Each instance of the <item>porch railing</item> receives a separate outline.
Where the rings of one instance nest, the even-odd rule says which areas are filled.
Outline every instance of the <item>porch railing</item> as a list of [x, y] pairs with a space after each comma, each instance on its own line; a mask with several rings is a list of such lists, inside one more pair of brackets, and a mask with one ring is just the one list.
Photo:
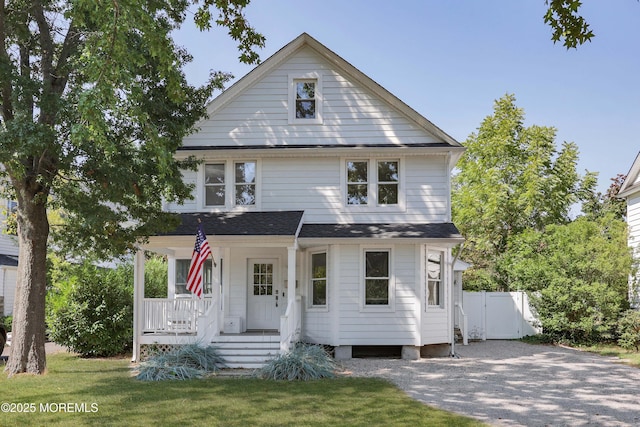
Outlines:
[[219, 335], [220, 331], [219, 322], [219, 304], [217, 300], [212, 298], [208, 308], [205, 313], [197, 318], [197, 336], [198, 342], [205, 343], [211, 342], [214, 337]]
[[211, 298], [196, 299], [188, 298], [162, 299], [158, 298], [145, 298], [143, 301], [143, 333], [197, 333], [197, 320], [199, 316], [205, 315], [212, 304]]
[[463, 345], [468, 345], [468, 318], [463, 309], [462, 305], [459, 303], [455, 303], [455, 315], [456, 325], [460, 330], [462, 337], [463, 341]]
[[281, 316], [280, 325], [280, 348], [282, 352], [288, 352], [291, 348], [292, 344], [298, 341], [300, 338], [302, 327], [302, 296], [296, 296], [293, 302], [288, 304], [285, 315]]

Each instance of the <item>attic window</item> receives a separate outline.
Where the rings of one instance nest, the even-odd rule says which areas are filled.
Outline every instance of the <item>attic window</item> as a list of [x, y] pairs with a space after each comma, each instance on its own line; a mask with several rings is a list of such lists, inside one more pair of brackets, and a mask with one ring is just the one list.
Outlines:
[[316, 119], [316, 80], [297, 80], [295, 83], [296, 96], [295, 107], [295, 119]]
[[317, 124], [321, 123], [322, 117], [322, 81], [320, 77], [317, 73], [310, 73], [302, 75], [289, 75], [290, 82], [289, 87], [289, 124]]

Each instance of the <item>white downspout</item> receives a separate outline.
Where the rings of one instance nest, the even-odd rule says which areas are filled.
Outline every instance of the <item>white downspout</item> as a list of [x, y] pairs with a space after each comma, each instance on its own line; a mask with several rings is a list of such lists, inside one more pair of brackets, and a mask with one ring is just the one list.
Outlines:
[[[451, 264], [450, 289], [451, 302], [450, 303], [451, 308], [450, 319], [450, 323], [452, 330], [455, 323], [454, 319], [455, 313], [455, 303], [453, 299], [454, 290], [453, 292], [454, 280], [454, 272], [455, 264], [457, 261], [464, 248], [464, 242], [459, 245], [459, 249]], [[455, 335], [456, 334], [452, 333], [451, 340], [451, 357], [455, 357]], [[467, 333], [467, 331], [463, 331], [463, 333]]]

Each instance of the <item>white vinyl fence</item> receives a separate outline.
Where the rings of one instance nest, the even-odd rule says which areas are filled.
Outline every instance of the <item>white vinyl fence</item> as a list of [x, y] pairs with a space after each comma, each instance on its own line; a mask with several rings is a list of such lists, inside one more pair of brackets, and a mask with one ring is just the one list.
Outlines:
[[541, 332], [536, 326], [536, 320], [530, 308], [527, 294], [523, 292], [465, 292], [462, 297], [462, 305], [468, 321], [468, 329], [465, 333], [469, 339], [516, 339]]

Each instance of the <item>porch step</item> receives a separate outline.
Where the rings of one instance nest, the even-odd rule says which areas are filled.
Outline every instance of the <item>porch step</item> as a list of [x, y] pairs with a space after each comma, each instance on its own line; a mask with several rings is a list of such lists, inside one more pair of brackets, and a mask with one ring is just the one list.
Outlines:
[[279, 335], [233, 334], [224, 334], [216, 337], [212, 345], [216, 347], [219, 353], [226, 361], [226, 365], [231, 368], [258, 369], [265, 365], [268, 361], [280, 354], [280, 339]]

